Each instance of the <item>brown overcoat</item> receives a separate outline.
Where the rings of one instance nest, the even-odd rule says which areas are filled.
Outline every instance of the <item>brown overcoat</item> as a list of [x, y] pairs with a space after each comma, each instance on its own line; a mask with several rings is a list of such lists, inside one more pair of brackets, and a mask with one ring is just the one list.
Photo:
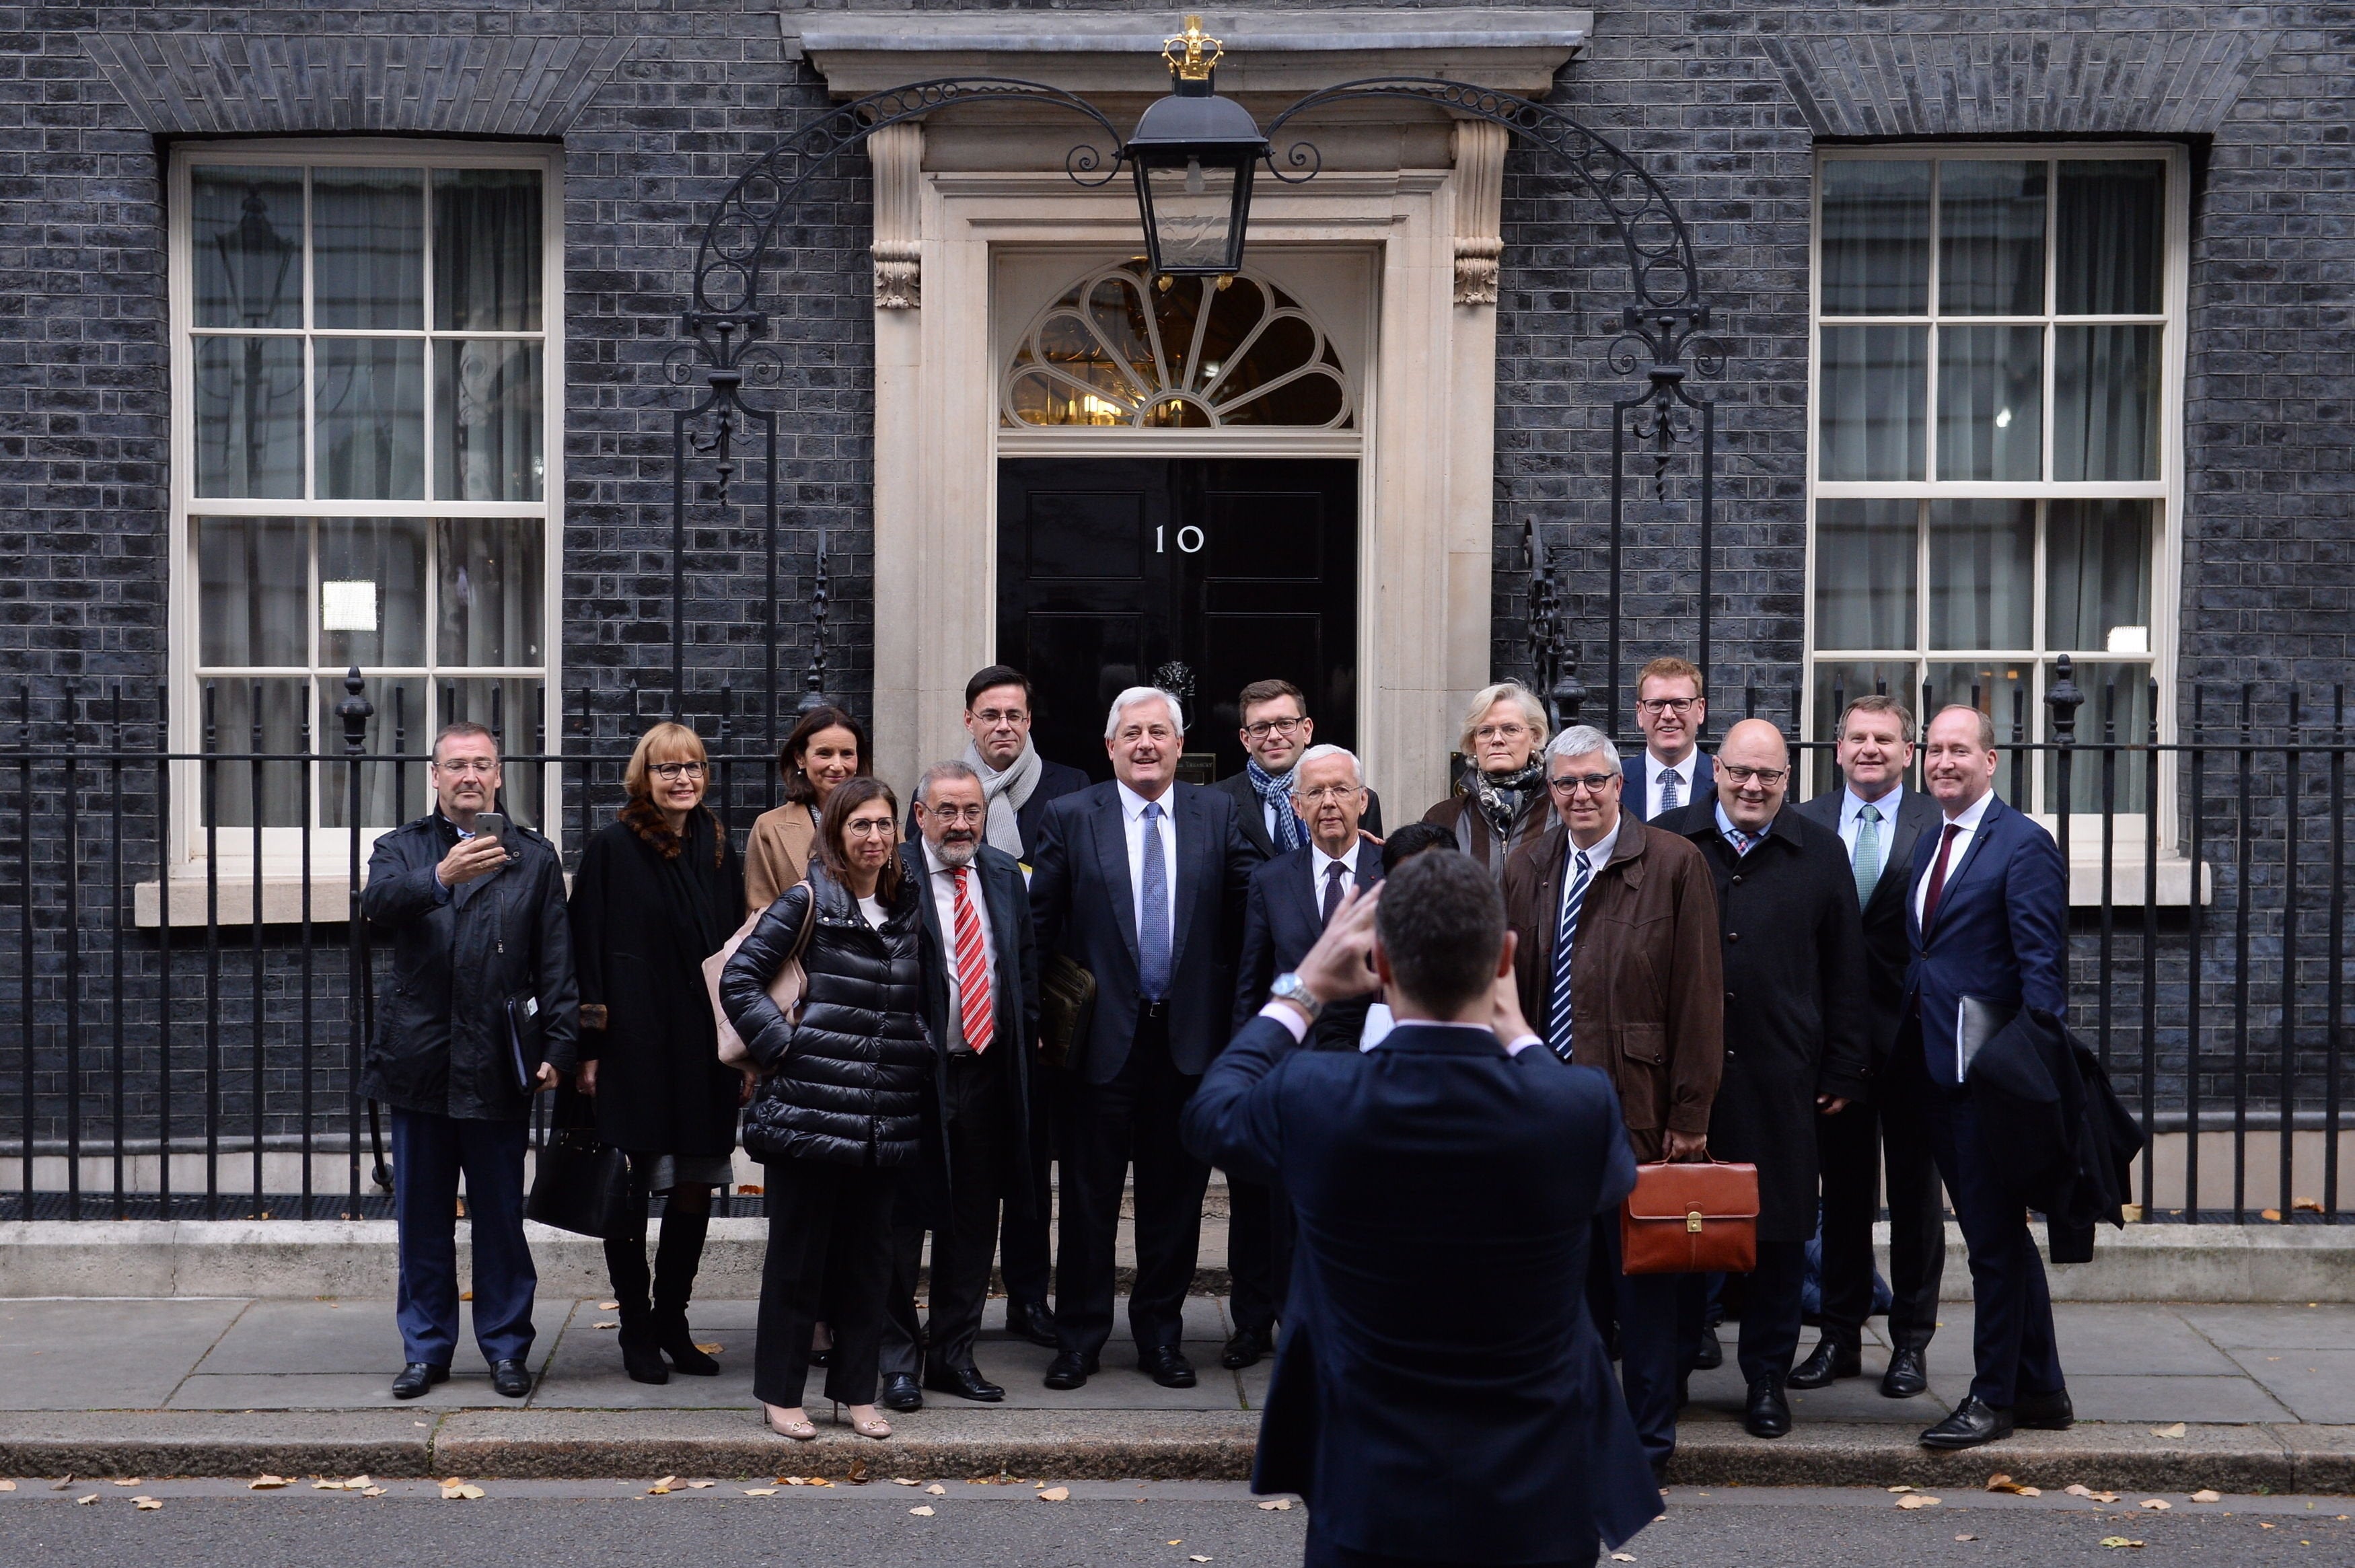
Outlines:
[[761, 814], [752, 825], [745, 860], [746, 914], [754, 916], [766, 910], [782, 893], [805, 880], [814, 854], [816, 828], [815, 808], [801, 802], [789, 802]]
[[[1636, 1158], [1646, 1162], [1663, 1158], [1664, 1130], [1706, 1136], [1722, 1068], [1724, 998], [1719, 913], [1711, 873], [1695, 845], [1624, 812], [1611, 858], [1595, 875], [1580, 909], [1572, 966], [1575, 1064], [1595, 1067], [1613, 1079]], [[1503, 882], [1508, 923], [1519, 938], [1515, 963], [1521, 1006], [1532, 1027], [1545, 1033], [1567, 829], [1558, 821], [1511, 855]]]

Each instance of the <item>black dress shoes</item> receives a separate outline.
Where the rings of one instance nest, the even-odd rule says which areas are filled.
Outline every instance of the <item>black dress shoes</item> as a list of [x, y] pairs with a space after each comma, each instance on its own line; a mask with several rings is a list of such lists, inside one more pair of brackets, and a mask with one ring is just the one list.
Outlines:
[[923, 1399], [916, 1377], [902, 1372], [884, 1374], [879, 1402], [886, 1409], [900, 1413], [914, 1412], [922, 1408]]
[[1900, 1347], [1891, 1351], [1886, 1371], [1881, 1383], [1881, 1392], [1885, 1398], [1908, 1398], [1917, 1396], [1927, 1390], [1924, 1351], [1918, 1348]]
[[1698, 1370], [1714, 1370], [1721, 1366], [1724, 1357], [1722, 1345], [1715, 1328], [1704, 1328], [1700, 1334], [1698, 1351], [1693, 1365]]
[[2016, 1428], [2013, 1411], [1990, 1406], [1968, 1395], [1951, 1414], [1923, 1433], [1918, 1440], [1923, 1446], [1942, 1451], [1962, 1450], [2009, 1437]]
[[1229, 1370], [1239, 1370], [1256, 1364], [1273, 1347], [1273, 1339], [1268, 1330], [1262, 1328], [1243, 1328], [1237, 1330], [1226, 1342], [1220, 1356], [1220, 1365]]
[[527, 1396], [533, 1389], [533, 1378], [525, 1361], [521, 1359], [502, 1359], [492, 1363], [490, 1369], [492, 1384], [496, 1393], [503, 1397], [518, 1399]]
[[392, 1383], [391, 1390], [393, 1397], [403, 1400], [414, 1399], [421, 1396], [432, 1386], [449, 1381], [448, 1366], [421, 1362], [406, 1363]]
[[1044, 1383], [1047, 1388], [1057, 1391], [1073, 1391], [1084, 1386], [1089, 1377], [1098, 1368], [1088, 1359], [1075, 1351], [1064, 1351], [1054, 1357], [1045, 1375]]
[[2073, 1424], [2073, 1404], [2064, 1389], [2045, 1394], [2017, 1394], [2012, 1414], [2018, 1428], [2042, 1431], [2061, 1431], [2069, 1429]]
[[1019, 1302], [1009, 1298], [1007, 1304], [1007, 1328], [1010, 1332], [1043, 1348], [1055, 1349], [1059, 1343], [1056, 1320], [1052, 1311], [1042, 1302]]
[[1745, 1430], [1753, 1436], [1764, 1439], [1778, 1438], [1788, 1434], [1791, 1428], [1790, 1410], [1784, 1390], [1784, 1380], [1770, 1374], [1758, 1378], [1750, 1385], [1743, 1421]]
[[1157, 1384], [1166, 1388], [1179, 1389], [1194, 1388], [1197, 1384], [1197, 1377], [1188, 1361], [1176, 1346], [1160, 1346], [1140, 1353], [1139, 1367]]
[[1810, 1390], [1826, 1387], [1838, 1381], [1861, 1376], [1860, 1349], [1858, 1345], [1838, 1343], [1828, 1338], [1820, 1340], [1807, 1359], [1791, 1372], [1786, 1381], [1789, 1387], [1803, 1390]]
[[975, 1366], [968, 1364], [962, 1367], [939, 1367], [929, 1371], [923, 1385], [928, 1389], [975, 1402], [989, 1403], [1001, 1402], [1005, 1396], [1005, 1390], [983, 1377]]

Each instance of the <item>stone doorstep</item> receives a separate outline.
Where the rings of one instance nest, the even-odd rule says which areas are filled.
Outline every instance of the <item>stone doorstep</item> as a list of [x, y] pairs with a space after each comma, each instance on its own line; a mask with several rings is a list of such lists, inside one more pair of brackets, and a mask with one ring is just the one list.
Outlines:
[[[0, 1417], [0, 1476], [248, 1475], [594, 1478], [664, 1475], [762, 1478], [788, 1474], [845, 1478], [859, 1460], [871, 1477], [1227, 1479], [1248, 1477], [1260, 1418], [1251, 1412], [929, 1412], [894, 1418], [900, 1434], [885, 1444], [858, 1438], [821, 1419], [818, 1439], [799, 1445], [762, 1434], [751, 1411], [458, 1411], [422, 1425], [408, 1411], [241, 1414], [158, 1413], [15, 1414]], [[1683, 1424], [1670, 1487], [1911, 1485], [1956, 1501], [1999, 1471], [2051, 1491], [2072, 1484], [2179, 1499], [2194, 1489], [2355, 1494], [2355, 1427], [2201, 1425], [2169, 1441], [2136, 1424], [2082, 1425], [2064, 1434], [2030, 1434], [1963, 1455], [1933, 1455], [1915, 1445], [1912, 1429], [1880, 1424], [1804, 1424], [1778, 1442], [1752, 1440], [1729, 1418], [1701, 1416]]]
[[[107, 1221], [0, 1223], [0, 1297], [390, 1297], [396, 1281], [392, 1222], [208, 1221]], [[2137, 1224], [2100, 1233], [2093, 1263], [2048, 1270], [2056, 1301], [2355, 1302], [2355, 1227]], [[758, 1296], [766, 1221], [745, 1218], [713, 1221], [699, 1281], [700, 1293], [711, 1298]], [[534, 1224], [527, 1227], [543, 1295], [592, 1298], [607, 1288], [600, 1242]], [[1195, 1294], [1226, 1294], [1227, 1219], [1206, 1215]], [[1957, 1303], [1971, 1298], [1960, 1232], [1949, 1224], [1944, 1298]], [[1133, 1236], [1124, 1226], [1116, 1259], [1123, 1285], [1133, 1279]], [[1888, 1227], [1879, 1227], [1884, 1274]]]

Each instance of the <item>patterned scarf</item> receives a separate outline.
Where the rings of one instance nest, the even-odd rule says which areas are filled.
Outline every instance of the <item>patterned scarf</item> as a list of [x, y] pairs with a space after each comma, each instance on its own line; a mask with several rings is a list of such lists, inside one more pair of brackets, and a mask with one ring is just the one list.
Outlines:
[[1291, 851], [1306, 841], [1306, 828], [1291, 806], [1292, 773], [1271, 775], [1254, 759], [1247, 760], [1246, 773], [1264, 809], [1272, 809], [1274, 819], [1274, 837], [1280, 851]]
[[1033, 793], [1042, 775], [1043, 762], [1035, 746], [1027, 736], [1022, 750], [1003, 772], [994, 770], [983, 758], [977, 747], [969, 740], [964, 759], [981, 778], [987, 805], [986, 842], [1020, 861], [1025, 853], [1017, 813]]
[[1544, 774], [1544, 758], [1540, 754], [1517, 771], [1493, 775], [1476, 768], [1470, 775], [1475, 802], [1501, 841], [1510, 842], [1513, 827], [1529, 789], [1541, 786]]

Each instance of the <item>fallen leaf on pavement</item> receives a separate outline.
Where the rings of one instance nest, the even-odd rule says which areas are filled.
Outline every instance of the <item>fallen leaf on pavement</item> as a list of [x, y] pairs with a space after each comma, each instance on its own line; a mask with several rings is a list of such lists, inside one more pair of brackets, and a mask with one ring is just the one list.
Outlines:
[[111, 1484], [120, 1487], [134, 1487], [143, 1483], [141, 1478], [115, 1478]]
[[2324, 1212], [2323, 1205], [2319, 1200], [2309, 1197], [2298, 1197], [2294, 1200], [2293, 1206], [2294, 1211], [2319, 1213]]
[[1610, 1559], [1614, 1562], [1624, 1562], [1632, 1563], [1636, 1561], [1634, 1554], [1624, 1552], [1613, 1552]]
[[764, 1489], [750, 1489], [744, 1490], [743, 1495], [750, 1497], [773, 1497], [776, 1495], [776, 1489], [772, 1488]]
[[2067, 1495], [2082, 1498], [2089, 1498], [2093, 1495], [2091, 1489], [2081, 1484], [2073, 1484], [2064, 1489]]
[[1260, 1501], [1256, 1506], [1262, 1510], [1283, 1511], [1288, 1510], [1294, 1506], [1289, 1498]]
[[670, 1495], [673, 1489], [666, 1482], [658, 1482], [648, 1488], [646, 1495], [656, 1496]]
[[2190, 1494], [2190, 1500], [2196, 1503], [2214, 1503], [2222, 1500], [2222, 1494], [2212, 1489], [2204, 1489]]
[[2019, 1494], [2022, 1489], [2009, 1474], [1998, 1473], [1990, 1476], [1985, 1485], [1985, 1490], [1993, 1493]]
[[2144, 1510], [2157, 1511], [2169, 1510], [2173, 1505], [2165, 1499], [2153, 1498], [2141, 1500], [2139, 1507]]
[[716, 1355], [723, 1351], [725, 1348], [723, 1344], [716, 1343], [698, 1343], [695, 1348], [706, 1354]]
[[2100, 1544], [2107, 1548], [2142, 1549], [2146, 1544], [2143, 1541], [2126, 1538], [2122, 1536], [2109, 1536], [2102, 1539]]
[[286, 1478], [270, 1474], [264, 1474], [249, 1483], [249, 1489], [276, 1489], [285, 1488], [289, 1483]]
[[461, 1291], [460, 1299], [465, 1302], [471, 1302], [474, 1298], [473, 1290]]
[[52, 1485], [50, 1490], [62, 1491], [69, 1489], [74, 1482], [75, 1478], [73, 1474], [69, 1473]]
[[1059, 1486], [1043, 1490], [1036, 1494], [1039, 1499], [1054, 1502], [1068, 1500], [1071, 1495], [1069, 1487]]
[[1955, 1540], [1959, 1542], [1974, 1542], [1977, 1539], [1975, 1534], [1966, 1533], [1961, 1533], [1955, 1536]]
[[16, 1483], [12, 1479], [0, 1479], [0, 1491], [13, 1491], [16, 1489]]
[[1893, 1494], [1901, 1494], [1912, 1492], [1916, 1489], [1912, 1485], [1896, 1485], [1888, 1487], [1886, 1490]]
[[363, 1498], [375, 1498], [387, 1495], [387, 1489], [379, 1486], [371, 1486], [363, 1489], [360, 1494]]
[[87, 1505], [98, 1503], [101, 1499], [99, 1493], [91, 1493], [76, 1499], [77, 1505]]
[[599, 1330], [618, 1330], [619, 1322], [613, 1320], [602, 1320], [592, 1323], [592, 1329]]
[[2151, 1436], [2164, 1439], [2179, 1439], [2187, 1436], [2188, 1426], [2185, 1422], [2179, 1421], [2169, 1425], [2151, 1428]]
[[617, 1300], [607, 1300], [597, 1302], [598, 1310], [617, 1310], [620, 1304]]
[[911, 1515], [922, 1517], [932, 1517], [936, 1510], [930, 1505], [918, 1505], [909, 1510]]
[[2114, 1503], [2119, 1500], [2119, 1494], [2110, 1491], [2097, 1491], [2090, 1494], [2093, 1500], [2103, 1503]]
[[1942, 1499], [1916, 1493], [1900, 1499], [1896, 1505], [1899, 1509], [1910, 1510], [1931, 1507], [1939, 1506]]
[[914, 1487], [921, 1484], [917, 1478], [895, 1477], [891, 1478], [894, 1484], [910, 1487]]
[[846, 1478], [854, 1484], [865, 1484], [869, 1480], [869, 1477], [866, 1461], [862, 1458], [853, 1460]]
[[1210, 1556], [1199, 1554], [1191, 1554], [1188, 1560], [1193, 1563], [1207, 1563], [1213, 1560]]
[[2264, 1219], [2270, 1222], [2278, 1222], [2282, 1219], [2281, 1212], [2277, 1209], [2268, 1208], [2261, 1211], [2261, 1214]]
[[716, 1483], [709, 1480], [699, 1480], [687, 1483], [691, 1489], [706, 1489], [714, 1487]]
[[485, 1494], [484, 1489], [474, 1484], [461, 1482], [455, 1485], [445, 1484], [441, 1489], [441, 1497], [445, 1500], [474, 1500], [482, 1499]]
[[937, 1482], [923, 1489], [927, 1494], [934, 1496], [945, 1496], [945, 1488]]
[[152, 1497], [140, 1496], [133, 1499], [136, 1510], [142, 1511], [160, 1510], [164, 1505], [162, 1501]]

